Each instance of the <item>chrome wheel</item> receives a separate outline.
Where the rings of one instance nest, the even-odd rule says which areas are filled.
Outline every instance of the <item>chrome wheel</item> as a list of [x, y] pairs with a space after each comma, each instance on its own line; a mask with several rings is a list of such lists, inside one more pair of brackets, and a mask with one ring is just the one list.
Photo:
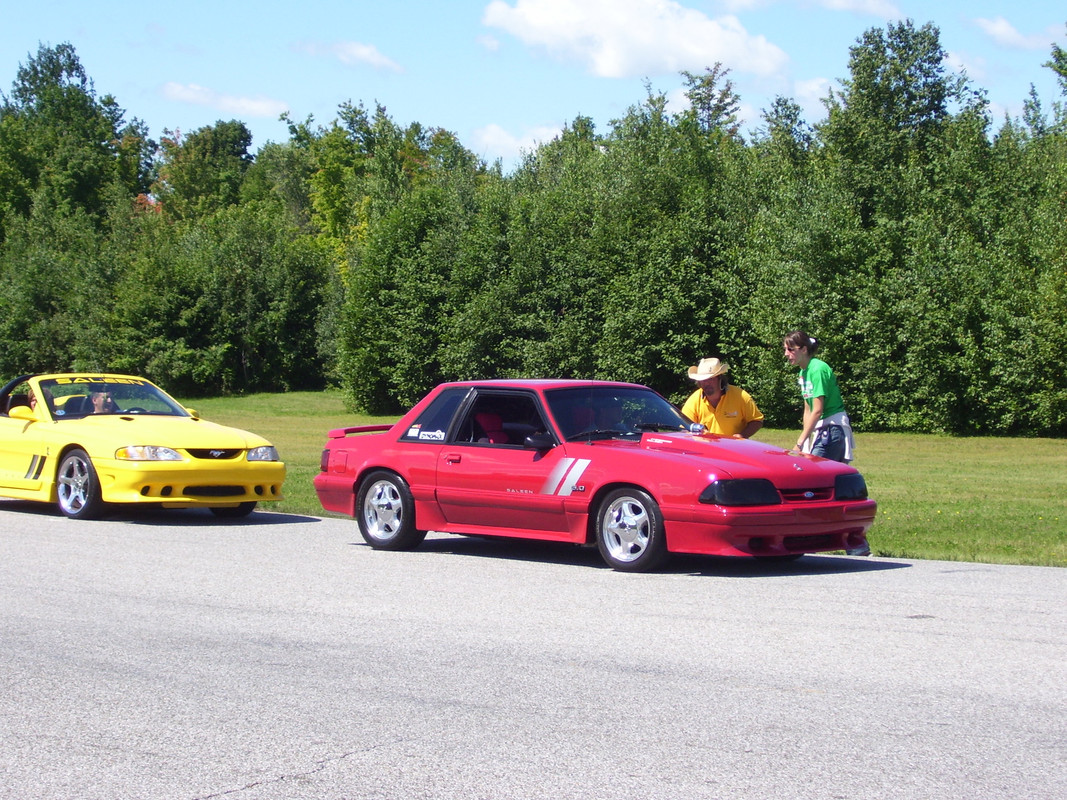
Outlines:
[[88, 456], [84, 451], [76, 449], [70, 451], [62, 460], [57, 475], [57, 504], [63, 514], [72, 518], [91, 518], [99, 515], [103, 509], [99, 484], [95, 470]]
[[649, 519], [645, 508], [632, 498], [624, 497], [616, 500], [607, 507], [604, 519], [604, 534], [605, 544], [613, 558], [623, 562], [630, 562], [640, 557], [648, 546], [649, 534]]
[[369, 536], [377, 540], [388, 540], [397, 534], [402, 528], [404, 517], [404, 511], [402, 498], [395, 484], [387, 480], [378, 480], [370, 486], [365, 496], [362, 508], [364, 526]]
[[597, 542], [602, 556], [609, 565], [620, 571], [645, 571], [655, 568], [666, 556], [665, 538], [662, 516], [654, 499], [644, 491], [637, 489], [618, 489], [606, 496], [601, 505], [597, 520]]
[[422, 542], [426, 534], [415, 527], [414, 505], [410, 491], [405, 481], [398, 474], [382, 471], [376, 471], [368, 476], [360, 486], [357, 502], [357, 520], [361, 534], [366, 542], [376, 549], [397, 550], [411, 549]]

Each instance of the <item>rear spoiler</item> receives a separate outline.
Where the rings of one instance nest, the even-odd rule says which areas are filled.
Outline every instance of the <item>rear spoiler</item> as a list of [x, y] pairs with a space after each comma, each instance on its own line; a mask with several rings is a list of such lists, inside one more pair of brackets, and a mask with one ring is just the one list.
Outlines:
[[376, 424], [374, 425], [368, 425], [334, 429], [329, 431], [327, 435], [329, 439], [337, 439], [344, 438], [351, 434], [358, 434], [376, 432], [381, 432], [390, 430], [395, 426], [392, 424]]

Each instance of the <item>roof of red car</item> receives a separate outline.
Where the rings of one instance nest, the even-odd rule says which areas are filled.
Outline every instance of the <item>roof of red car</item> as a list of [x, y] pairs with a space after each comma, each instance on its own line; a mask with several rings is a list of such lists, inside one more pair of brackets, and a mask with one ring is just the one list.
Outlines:
[[446, 386], [478, 386], [500, 388], [522, 388], [541, 389], [570, 388], [586, 386], [612, 386], [642, 388], [649, 388], [640, 384], [617, 381], [611, 381], [576, 379], [496, 379], [461, 381], [454, 381], [441, 385]]

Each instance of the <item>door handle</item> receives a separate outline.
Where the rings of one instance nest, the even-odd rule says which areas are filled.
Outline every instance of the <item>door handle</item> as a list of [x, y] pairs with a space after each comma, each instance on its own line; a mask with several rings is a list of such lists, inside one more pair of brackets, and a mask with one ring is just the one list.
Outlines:
[[450, 464], [461, 463], [461, 455], [457, 453], [458, 454], [449, 454], [445, 456], [445, 463]]

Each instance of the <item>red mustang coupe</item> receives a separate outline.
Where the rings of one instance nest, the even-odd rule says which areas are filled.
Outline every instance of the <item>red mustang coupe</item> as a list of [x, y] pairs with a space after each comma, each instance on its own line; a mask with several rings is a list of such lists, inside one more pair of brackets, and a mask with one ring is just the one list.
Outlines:
[[314, 484], [323, 509], [356, 517], [364, 541], [376, 549], [401, 550], [419, 546], [428, 531], [596, 544], [604, 560], [617, 571], [654, 570], [671, 553], [747, 556], [783, 560], [809, 553], [863, 548], [876, 511], [862, 476], [851, 466], [758, 443], [703, 433], [656, 391], [636, 384], [564, 380], [498, 380], [440, 384], [394, 425], [374, 425], [331, 430]]

